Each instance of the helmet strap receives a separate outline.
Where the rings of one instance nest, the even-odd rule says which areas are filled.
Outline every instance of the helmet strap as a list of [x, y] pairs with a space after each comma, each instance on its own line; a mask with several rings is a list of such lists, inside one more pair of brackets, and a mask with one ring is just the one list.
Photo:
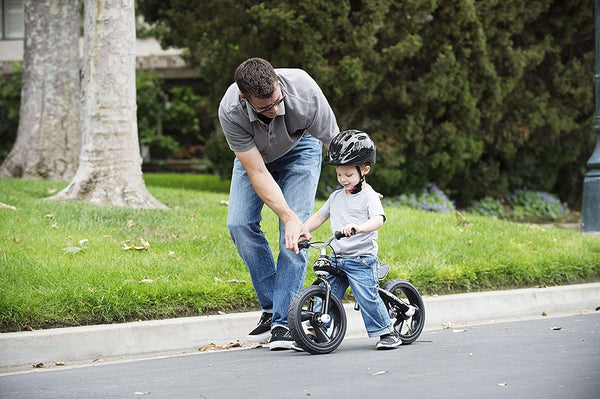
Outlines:
[[362, 189], [362, 183], [364, 182], [365, 178], [361, 171], [360, 166], [357, 165], [356, 167], [360, 177], [360, 179], [357, 185], [355, 185], [350, 191], [349, 190], [350, 194], [355, 194], [359, 193]]

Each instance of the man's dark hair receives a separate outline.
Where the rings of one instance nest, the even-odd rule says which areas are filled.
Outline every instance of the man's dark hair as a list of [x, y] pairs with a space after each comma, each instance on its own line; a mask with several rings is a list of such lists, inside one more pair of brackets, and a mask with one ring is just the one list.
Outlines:
[[278, 79], [273, 66], [267, 61], [261, 58], [250, 58], [239, 65], [235, 72], [235, 80], [242, 94], [246, 97], [268, 98], [272, 96]]

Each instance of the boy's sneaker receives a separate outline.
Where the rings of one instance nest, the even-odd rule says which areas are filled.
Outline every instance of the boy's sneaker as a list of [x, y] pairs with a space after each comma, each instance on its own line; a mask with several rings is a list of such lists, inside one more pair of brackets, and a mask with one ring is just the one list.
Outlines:
[[251, 342], [261, 342], [266, 340], [271, 337], [271, 327], [272, 313], [263, 312], [260, 320], [256, 328], [249, 333], [246, 339]]
[[272, 334], [269, 346], [271, 350], [285, 350], [290, 349], [295, 346], [295, 342], [288, 328], [281, 326], [277, 326], [272, 329]]
[[395, 333], [390, 333], [382, 335], [376, 347], [378, 349], [392, 349], [396, 348], [402, 344], [402, 342], [399, 336], [394, 332]]

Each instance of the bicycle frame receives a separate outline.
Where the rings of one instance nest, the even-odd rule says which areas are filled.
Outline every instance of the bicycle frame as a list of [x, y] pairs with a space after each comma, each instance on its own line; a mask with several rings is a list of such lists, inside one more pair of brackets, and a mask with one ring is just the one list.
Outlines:
[[[344, 276], [345, 272], [332, 266], [330, 257], [327, 253], [327, 247], [330, 247], [331, 243], [334, 239], [339, 239], [345, 237], [341, 232], [337, 231], [323, 243], [311, 242], [307, 240], [303, 240], [298, 243], [299, 248], [314, 248], [320, 250], [320, 255], [313, 265], [314, 270], [317, 278], [312, 285], [322, 284], [326, 290], [325, 302], [323, 304], [323, 313], [325, 317], [329, 312], [329, 300], [331, 293], [331, 285], [326, 277], [330, 274]], [[379, 294], [387, 297], [390, 301], [395, 303], [403, 313], [409, 309], [409, 305], [404, 301], [385, 289], [378, 287]], [[389, 265], [383, 274], [379, 276], [378, 280], [382, 281], [386, 276], [389, 271]], [[357, 303], [354, 310], [359, 310]]]
[[[307, 240], [303, 240], [298, 243], [298, 247], [302, 249], [314, 248], [320, 251], [319, 256], [312, 265], [317, 277], [311, 285], [302, 288], [292, 299], [288, 313], [290, 331], [299, 348], [313, 354], [320, 354], [329, 353], [337, 348], [343, 340], [347, 326], [346, 313], [343, 305], [333, 293], [328, 275], [347, 276], [346, 272], [333, 266], [329, 255], [328, 250], [333, 240], [343, 238], [344, 234], [340, 232], [336, 232], [324, 242], [311, 242]], [[377, 287], [379, 294], [390, 316], [394, 329], [404, 344], [409, 344], [415, 341], [423, 329], [425, 313], [424, 304], [418, 290], [406, 280], [396, 278], [389, 280], [382, 285]], [[379, 285], [391, 268], [387, 265], [381, 265], [379, 269]], [[355, 310], [359, 310], [359, 306], [355, 306]]]

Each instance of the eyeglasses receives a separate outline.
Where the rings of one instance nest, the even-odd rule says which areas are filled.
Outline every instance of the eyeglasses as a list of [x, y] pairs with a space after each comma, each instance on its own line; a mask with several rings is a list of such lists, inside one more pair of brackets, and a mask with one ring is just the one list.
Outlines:
[[248, 98], [247, 101], [255, 112], [258, 114], [262, 114], [268, 111], [277, 106], [283, 102], [285, 98], [285, 96], [282, 96], [282, 97], [274, 102], [268, 106], [260, 110], [256, 109], [252, 103], [251, 103]]

